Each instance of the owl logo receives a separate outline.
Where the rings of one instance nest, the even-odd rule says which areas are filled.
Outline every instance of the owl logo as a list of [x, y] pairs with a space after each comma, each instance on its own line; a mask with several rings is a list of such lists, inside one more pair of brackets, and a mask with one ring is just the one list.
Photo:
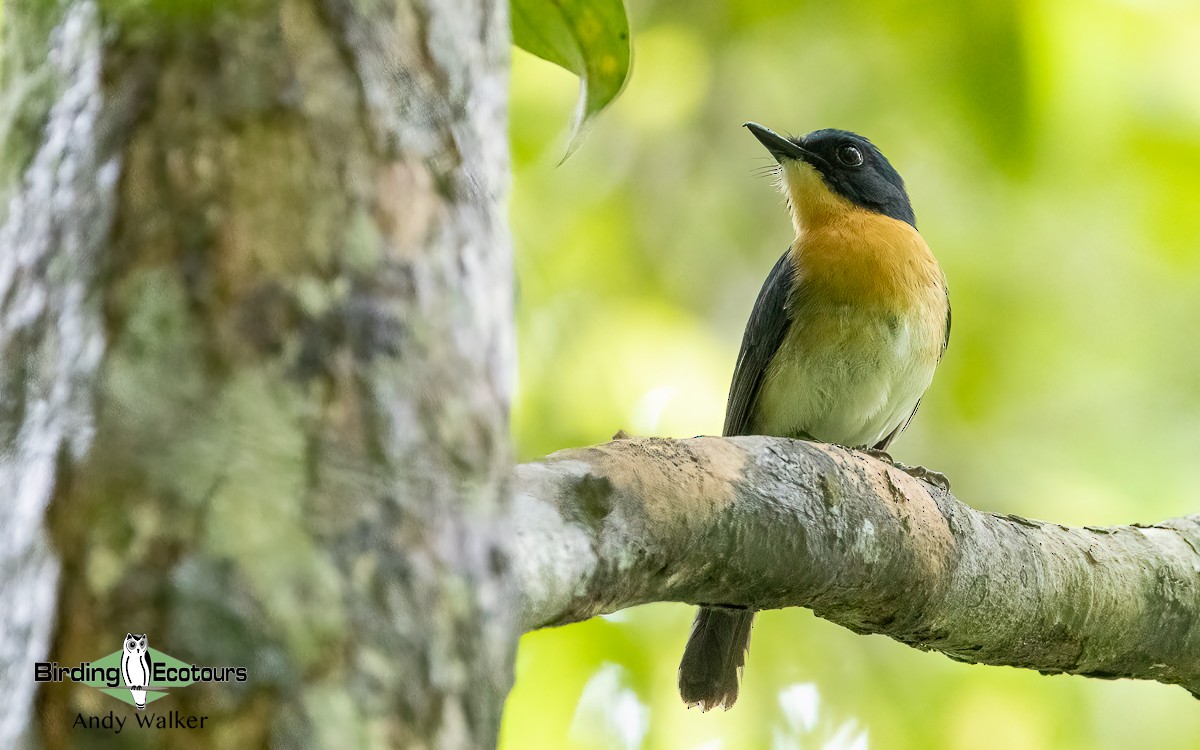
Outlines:
[[150, 683], [152, 671], [152, 664], [149, 653], [147, 634], [136, 635], [127, 633], [122, 644], [121, 673], [125, 684], [130, 690], [135, 705], [138, 710], [144, 710], [146, 703], [146, 688]]

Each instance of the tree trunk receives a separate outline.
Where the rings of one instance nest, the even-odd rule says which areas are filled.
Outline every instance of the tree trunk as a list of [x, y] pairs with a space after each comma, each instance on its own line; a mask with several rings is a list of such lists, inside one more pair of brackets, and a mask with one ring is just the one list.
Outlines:
[[71, 729], [75, 717], [122, 707], [98, 691], [68, 682], [44, 684], [35, 695], [32, 662], [44, 658], [69, 667], [115, 651], [126, 632], [147, 633], [150, 646], [192, 664], [246, 666], [246, 683], [196, 684], [171, 694], [169, 709], [209, 718], [204, 732], [123, 731], [125, 744], [183, 747], [475, 747], [493, 744], [511, 673], [516, 628], [493, 530], [506, 504], [511, 326], [511, 253], [503, 216], [507, 180], [506, 74], [509, 43], [506, 4], [484, 0], [288, 0], [241, 3], [147, 3], [4, 0], [0, 168], [0, 486], [18, 488], [0, 507], [0, 673], [0, 747], [25, 741], [52, 747], [111, 745], [111, 733]]
[[[1179, 684], [1200, 696], [1200, 515], [1144, 527], [1070, 528], [977, 512], [882, 464], [833, 447], [767, 438], [620, 441], [517, 467], [512, 503], [507, 419], [512, 339], [511, 254], [503, 216], [507, 170], [507, 4], [490, 0], [256, 0], [248, 2], [4, 0], [0, 60], [0, 544], [0, 746], [317, 747], [485, 747], [494, 744], [519, 630], [568, 622], [639, 603], [666, 600], [750, 608], [806, 606], [858, 632], [876, 632], [966, 661]], [[166, 710], [206, 719], [203, 731], [139, 730], [112, 697], [72, 681], [34, 683], [34, 661], [78, 666], [119, 650], [124, 633], [146, 633], [151, 647], [193, 665], [246, 667], [246, 682], [198, 683], [172, 693]], [[129, 726], [121, 733], [79, 730], [77, 721], [118, 709]]]

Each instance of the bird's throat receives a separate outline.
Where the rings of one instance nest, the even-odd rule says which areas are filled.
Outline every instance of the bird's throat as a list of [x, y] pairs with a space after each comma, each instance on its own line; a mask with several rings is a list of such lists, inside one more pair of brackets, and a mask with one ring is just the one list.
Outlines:
[[851, 212], [861, 211], [852, 203], [829, 188], [816, 168], [806, 162], [795, 160], [787, 160], [781, 166], [779, 187], [787, 199], [796, 234], [800, 236], [806, 231]]

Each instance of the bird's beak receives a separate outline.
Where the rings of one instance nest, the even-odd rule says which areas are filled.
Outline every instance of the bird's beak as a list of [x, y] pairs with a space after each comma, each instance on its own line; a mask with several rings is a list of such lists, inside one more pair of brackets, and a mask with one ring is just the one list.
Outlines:
[[816, 155], [760, 124], [753, 122], [747, 122], [743, 125], [752, 132], [755, 136], [780, 163], [786, 160], [802, 160], [811, 164]]

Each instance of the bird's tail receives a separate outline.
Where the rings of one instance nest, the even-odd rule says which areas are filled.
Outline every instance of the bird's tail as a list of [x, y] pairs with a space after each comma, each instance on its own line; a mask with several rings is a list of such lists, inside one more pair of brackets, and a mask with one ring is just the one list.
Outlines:
[[734, 704], [738, 696], [740, 675], [748, 649], [754, 615], [754, 610], [701, 607], [694, 621], [679, 669], [679, 688], [682, 699], [688, 705], [699, 705], [704, 712], [721, 705], [727, 709]]

